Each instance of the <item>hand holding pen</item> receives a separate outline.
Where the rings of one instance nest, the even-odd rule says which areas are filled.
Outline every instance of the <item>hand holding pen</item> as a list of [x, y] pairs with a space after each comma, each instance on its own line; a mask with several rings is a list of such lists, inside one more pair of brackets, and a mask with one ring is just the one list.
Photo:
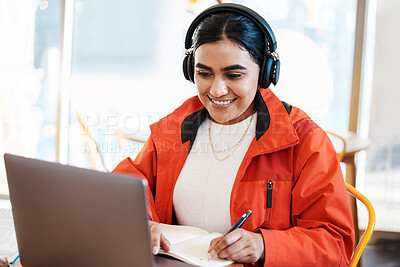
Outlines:
[[241, 226], [250, 215], [252, 211], [248, 210], [234, 225], [226, 234], [220, 237], [216, 238], [211, 241], [210, 246], [208, 252], [211, 258], [217, 257], [227, 259], [233, 261], [244, 263], [253, 263], [264, 257], [264, 244], [262, 236], [260, 233], [253, 233], [246, 230], [240, 228]]
[[[243, 224], [252, 213], [252, 212], [253, 211], [249, 210], [245, 212], [239, 219], [228, 231], [223, 237], [235, 230], [241, 227]], [[208, 252], [210, 253], [209, 259], [213, 258], [216, 255], [213, 250], [212, 242], [211, 241], [210, 247]], [[213, 246], [215, 247], [218, 243]]]

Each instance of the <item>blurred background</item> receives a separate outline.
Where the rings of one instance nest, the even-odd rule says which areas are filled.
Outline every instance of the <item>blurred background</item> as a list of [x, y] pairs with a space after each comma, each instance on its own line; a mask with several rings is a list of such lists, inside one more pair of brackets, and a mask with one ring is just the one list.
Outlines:
[[[355, 146], [353, 152], [356, 168], [356, 187], [370, 199], [377, 213], [376, 230], [388, 237], [397, 237], [400, 230], [400, 135], [399, 116], [395, 109], [400, 97], [400, 90], [397, 80], [400, 62], [400, 38], [398, 34], [400, 0], [246, 0], [228, 1], [194, 0], [121, 0], [117, 1], [93, 0], [0, 0], [0, 156], [7, 152], [45, 160], [109, 172], [126, 156], [135, 157], [149, 134], [149, 125], [172, 111], [186, 99], [196, 94], [195, 86], [184, 79], [182, 72], [182, 62], [184, 55], [184, 39], [187, 27], [196, 15], [206, 8], [219, 2], [234, 2], [253, 8], [266, 19], [275, 32], [282, 66], [280, 80], [277, 86], [271, 88], [280, 98], [305, 110], [323, 129], [341, 136]], [[0, 256], [9, 255], [16, 247], [11, 216], [3, 157], [0, 158], [0, 197], [6, 201], [0, 202]], [[358, 222], [361, 230], [366, 225], [367, 215], [361, 207]], [[350, 170], [343, 162], [343, 171], [347, 176]]]

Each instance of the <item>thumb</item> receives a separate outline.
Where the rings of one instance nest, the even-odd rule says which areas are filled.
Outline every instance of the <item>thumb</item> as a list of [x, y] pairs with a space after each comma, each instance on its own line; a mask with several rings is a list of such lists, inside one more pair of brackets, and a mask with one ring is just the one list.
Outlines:
[[166, 238], [164, 234], [161, 233], [160, 240], [160, 245], [162, 249], [168, 252], [169, 251], [171, 246], [170, 241]]

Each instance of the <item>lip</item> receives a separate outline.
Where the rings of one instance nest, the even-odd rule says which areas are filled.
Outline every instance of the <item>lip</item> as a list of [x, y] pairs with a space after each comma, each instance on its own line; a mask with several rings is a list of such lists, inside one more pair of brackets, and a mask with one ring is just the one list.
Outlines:
[[212, 106], [220, 108], [225, 108], [231, 106], [237, 99], [238, 98], [230, 99], [226, 99], [216, 100], [209, 97], [207, 98], [209, 98], [212, 105]]

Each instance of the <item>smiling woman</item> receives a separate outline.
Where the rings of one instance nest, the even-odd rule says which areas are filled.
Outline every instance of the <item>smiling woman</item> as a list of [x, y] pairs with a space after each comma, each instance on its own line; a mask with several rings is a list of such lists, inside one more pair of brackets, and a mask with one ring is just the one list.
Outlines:
[[[190, 24], [185, 45], [187, 52], [183, 64], [184, 74], [187, 80], [195, 83], [198, 95], [187, 100], [172, 113], [151, 126], [150, 137], [135, 160], [128, 158], [121, 162], [114, 171], [141, 176], [149, 182], [148, 197], [153, 253], [157, 254], [160, 248], [170, 251], [170, 244], [158, 223], [187, 225], [201, 228], [209, 232], [218, 232], [227, 234], [212, 240], [208, 249], [211, 257], [215, 256], [232, 261], [268, 266], [347, 266], [353, 249], [354, 235], [352, 219], [343, 178], [336, 152], [324, 131], [320, 128], [301, 110], [278, 99], [268, 87], [278, 82], [279, 72], [279, 58], [276, 52], [277, 44], [272, 30], [264, 19], [252, 10], [237, 4], [219, 4], [204, 11]], [[252, 210], [252, 215], [241, 228], [228, 233], [232, 225], [246, 210]]]

